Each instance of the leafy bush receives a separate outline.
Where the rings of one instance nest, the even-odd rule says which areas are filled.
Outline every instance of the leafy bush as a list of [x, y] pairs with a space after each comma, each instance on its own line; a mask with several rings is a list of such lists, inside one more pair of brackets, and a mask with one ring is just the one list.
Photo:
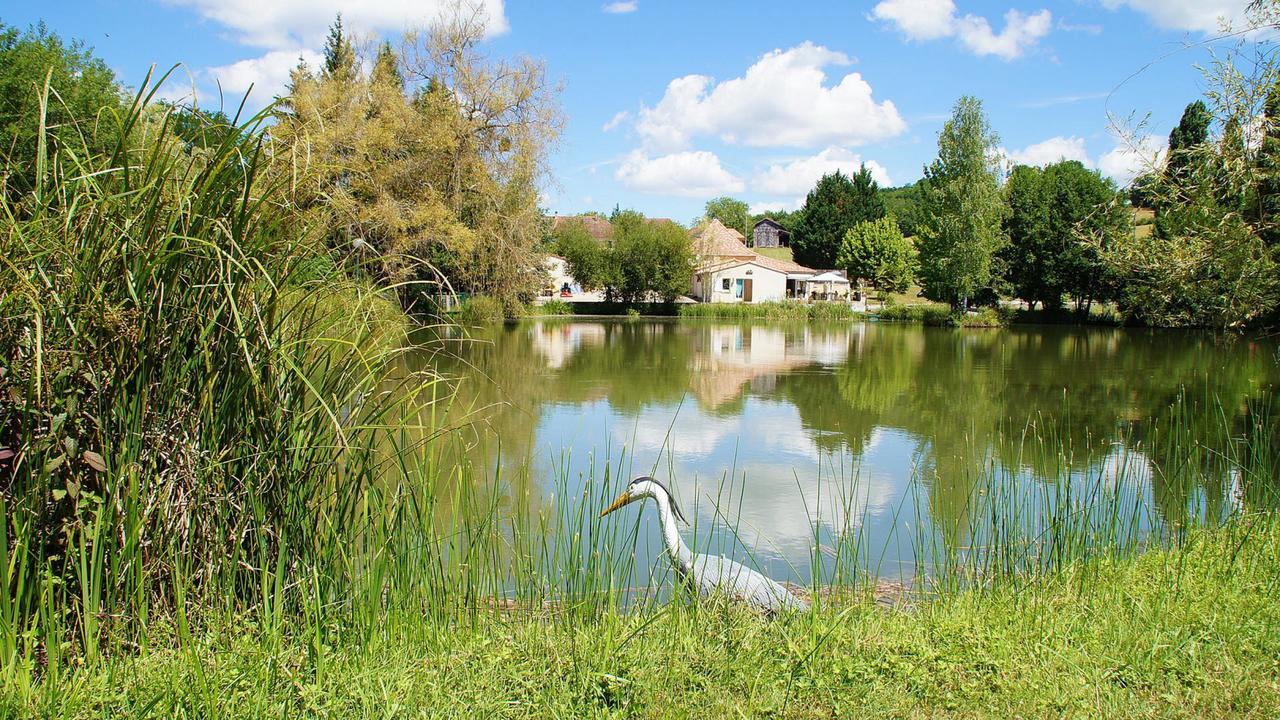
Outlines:
[[473, 296], [464, 303], [458, 315], [459, 322], [464, 325], [471, 326], [478, 326], [492, 324], [500, 322], [504, 319], [505, 313], [501, 302], [494, 298], [486, 296]]
[[841, 320], [851, 320], [861, 316], [847, 304], [836, 302], [818, 302], [809, 304], [792, 301], [774, 301], [750, 304], [746, 303], [706, 303], [682, 305], [679, 309], [679, 316], [687, 318], [747, 319], [836, 321]]
[[561, 299], [550, 299], [539, 305], [530, 307], [528, 313], [531, 315], [554, 316], [563, 316], [574, 315], [573, 305]]

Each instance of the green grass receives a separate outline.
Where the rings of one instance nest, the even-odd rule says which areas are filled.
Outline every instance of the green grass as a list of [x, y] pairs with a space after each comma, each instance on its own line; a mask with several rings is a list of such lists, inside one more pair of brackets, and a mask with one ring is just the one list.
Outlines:
[[1004, 310], [987, 307], [965, 314], [952, 310], [949, 306], [935, 303], [906, 305], [891, 303], [885, 305], [873, 314], [877, 319], [884, 322], [913, 323], [933, 326], [983, 328], [997, 328], [1006, 326], [1010, 321], [1011, 313]]
[[679, 316], [683, 318], [795, 320], [852, 320], [862, 316], [845, 303], [825, 302], [806, 303], [793, 301], [757, 303], [703, 303], [683, 305], [679, 307]]
[[752, 248], [759, 255], [789, 262], [794, 262], [792, 249], [788, 247], [780, 247], [776, 248]]
[[469, 623], [440, 625], [411, 614], [394, 615], [371, 637], [342, 637], [307, 622], [269, 633], [251, 618], [233, 617], [193, 638], [176, 629], [149, 647], [57, 675], [6, 674], [3, 703], [9, 715], [51, 717], [453, 717], [711, 717], [1276, 717], [1280, 712], [1280, 606], [1274, 600], [1280, 576], [1280, 527], [1273, 516], [1243, 518], [1219, 530], [1193, 532], [1179, 548], [1152, 551], [1128, 560], [1101, 559], [1060, 569], [1027, 585], [949, 595], [888, 611], [866, 600], [827, 603], [811, 615], [767, 622], [725, 606], [675, 606], [660, 614], [603, 615], [590, 622], [568, 622], [551, 614], [486, 614]]
[[553, 298], [536, 305], [530, 305], [526, 310], [526, 315], [531, 317], [544, 316], [566, 316], [574, 314], [573, 304], [557, 298]]

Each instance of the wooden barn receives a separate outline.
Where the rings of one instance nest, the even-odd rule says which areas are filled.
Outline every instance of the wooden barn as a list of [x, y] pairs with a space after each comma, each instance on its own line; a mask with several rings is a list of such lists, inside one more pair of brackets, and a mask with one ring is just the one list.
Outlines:
[[766, 217], [755, 224], [753, 230], [753, 247], [758, 248], [770, 248], [789, 247], [790, 241], [790, 233], [778, 223]]

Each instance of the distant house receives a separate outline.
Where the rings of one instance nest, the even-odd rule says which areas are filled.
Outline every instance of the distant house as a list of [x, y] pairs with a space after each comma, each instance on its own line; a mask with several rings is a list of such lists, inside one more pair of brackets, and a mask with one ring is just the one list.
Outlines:
[[753, 230], [753, 248], [784, 248], [790, 246], [790, 232], [774, 220], [765, 218], [755, 224]]
[[557, 215], [552, 217], [552, 226], [553, 232], [559, 230], [566, 225], [577, 222], [581, 223], [592, 237], [598, 241], [604, 242], [612, 238], [612, 225], [607, 219], [594, 215], [587, 215], [567, 216]]
[[804, 296], [804, 282], [816, 272], [795, 263], [762, 256], [746, 246], [742, 234], [725, 226], [719, 220], [712, 220], [694, 232], [692, 246], [697, 260], [690, 294], [704, 302], [757, 303]]
[[559, 255], [547, 255], [544, 260], [543, 265], [547, 278], [542, 290], [542, 296], [554, 296], [567, 287], [573, 292], [580, 293], [581, 289], [570, 273], [567, 260]]

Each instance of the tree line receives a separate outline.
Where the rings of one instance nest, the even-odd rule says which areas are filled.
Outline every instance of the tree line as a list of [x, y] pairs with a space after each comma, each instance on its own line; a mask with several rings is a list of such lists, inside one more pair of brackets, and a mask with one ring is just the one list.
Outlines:
[[[329, 268], [317, 266], [317, 273], [355, 272], [393, 289], [406, 309], [420, 308], [422, 299], [440, 292], [461, 291], [491, 295], [510, 307], [530, 298], [542, 284], [540, 245], [546, 234], [538, 192], [548, 173], [548, 153], [563, 127], [557, 86], [549, 80], [541, 60], [488, 58], [479, 50], [485, 29], [482, 13], [463, 10], [425, 30], [406, 32], [398, 43], [364, 44], [350, 34], [339, 15], [331, 27], [318, 68], [299, 61], [284, 94], [265, 110], [272, 122], [266, 133], [268, 163], [252, 180], [264, 187], [283, 188], [289, 227], [326, 247], [330, 258]], [[0, 130], [10, 170], [3, 179], [6, 195], [17, 200], [34, 186], [41, 95], [47, 78], [51, 90], [46, 119], [51, 144], [75, 143], [79, 153], [102, 153], [115, 145], [106, 117], [121, 114], [134, 95], [81, 42], [66, 42], [41, 24], [26, 31], [0, 25]], [[154, 99], [145, 110], [153, 123], [166, 123], [185, 143], [185, 152], [196, 155], [237, 136], [246, 118], [204, 108], [194, 101], [175, 104]], [[153, 135], [139, 131], [131, 146], [143, 151]]]
[[[1168, 147], [1126, 190], [1079, 162], [1064, 160], [1041, 167], [1007, 165], [999, 150], [999, 140], [976, 97], [961, 97], [939, 135], [937, 156], [917, 183], [899, 188], [879, 188], [865, 166], [850, 176], [838, 171], [821, 177], [798, 211], [771, 215], [792, 233], [793, 259], [810, 267], [846, 269], [851, 278], [887, 292], [902, 292], [915, 283], [924, 297], [949, 304], [958, 312], [1005, 297], [1054, 313], [1069, 308], [1086, 315], [1095, 305], [1108, 304], [1130, 321], [1159, 326], [1234, 327], [1280, 323], [1280, 234], [1275, 217], [1280, 205], [1280, 72], [1273, 47], [1246, 40], [1205, 70], [1205, 98], [1191, 102], [1169, 136]], [[721, 197], [706, 206], [707, 215], [735, 226], [756, 221], [741, 202]], [[1252, 4], [1253, 27], [1275, 27], [1280, 13], [1273, 1]], [[1130, 144], [1140, 148], [1140, 126], [1127, 133]]]

